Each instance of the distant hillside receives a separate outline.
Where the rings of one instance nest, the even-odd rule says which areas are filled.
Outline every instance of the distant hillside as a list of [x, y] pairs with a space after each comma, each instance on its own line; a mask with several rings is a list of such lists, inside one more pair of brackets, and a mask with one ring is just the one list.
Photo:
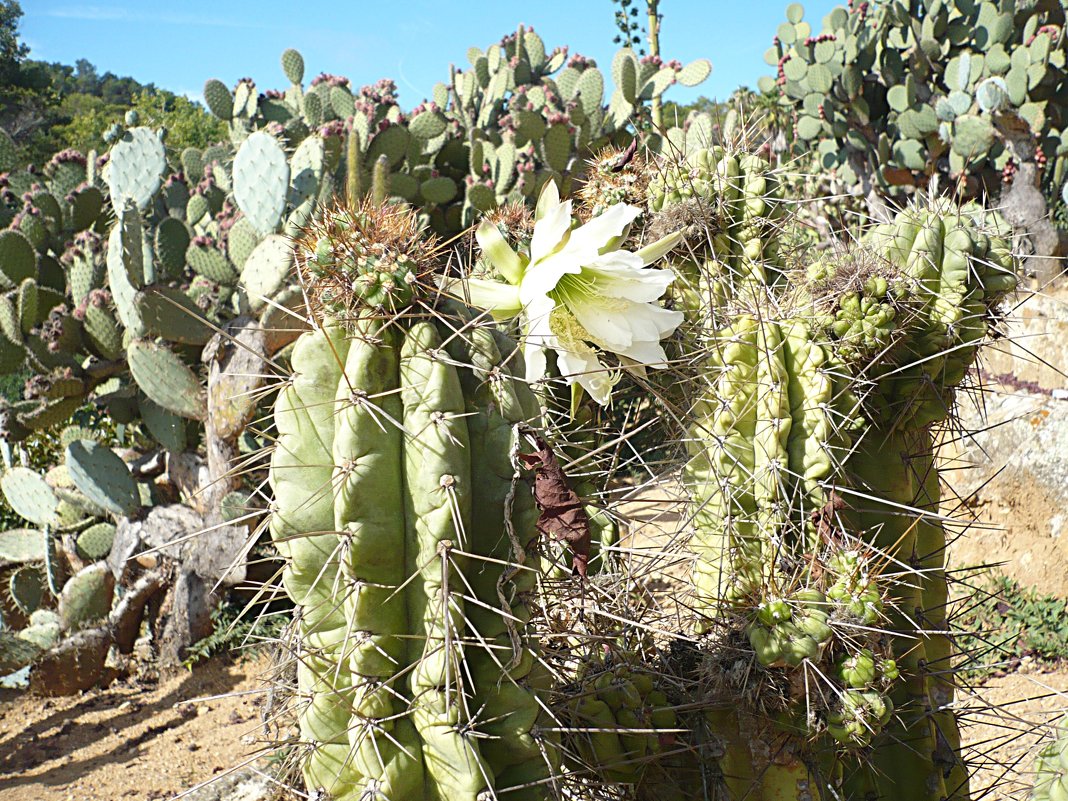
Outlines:
[[61, 149], [73, 147], [83, 152], [103, 148], [102, 133], [130, 108], [137, 108], [146, 124], [167, 127], [168, 145], [179, 149], [189, 146], [203, 147], [225, 136], [225, 126], [197, 103], [128, 76], [117, 76], [110, 72], [100, 74], [95, 66], [85, 59], [79, 59], [73, 66], [30, 59], [28, 47], [19, 40], [18, 25], [23, 13], [18, 0], [0, 0], [0, 126], [17, 142], [21, 164], [43, 163]]

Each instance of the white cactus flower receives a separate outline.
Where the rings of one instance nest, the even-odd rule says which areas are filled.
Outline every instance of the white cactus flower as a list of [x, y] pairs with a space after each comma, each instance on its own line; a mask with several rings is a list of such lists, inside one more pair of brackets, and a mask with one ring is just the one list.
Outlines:
[[675, 277], [669, 269], [643, 269], [677, 245], [681, 235], [673, 234], [635, 252], [618, 249], [627, 228], [642, 210], [620, 202], [581, 226], [572, 228], [572, 201], [561, 202], [555, 182], [549, 180], [539, 196], [529, 253], [516, 253], [493, 224], [484, 222], [475, 234], [485, 259], [507, 283], [485, 279], [447, 280], [445, 289], [504, 320], [521, 314], [527, 377], [531, 382], [543, 378], [546, 368], [545, 349], [556, 350], [559, 369], [569, 384], [579, 383], [599, 404], [607, 404], [617, 377], [600, 359], [600, 351], [616, 354], [628, 369], [639, 371], [647, 367], [665, 367], [667, 358], [660, 341], [674, 332], [684, 318], [681, 312], [665, 309], [657, 303]]

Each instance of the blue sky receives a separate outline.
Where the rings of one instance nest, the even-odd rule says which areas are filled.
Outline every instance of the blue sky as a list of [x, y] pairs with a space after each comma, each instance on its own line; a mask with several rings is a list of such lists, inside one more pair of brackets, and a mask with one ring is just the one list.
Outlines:
[[[273, 0], [146, 0], [22, 0], [21, 34], [35, 58], [71, 63], [84, 56], [99, 68], [199, 98], [204, 81], [214, 76], [232, 86], [240, 77], [252, 77], [260, 89], [285, 87], [278, 59], [285, 47], [295, 47], [305, 55], [306, 81], [320, 72], [346, 75], [356, 87], [388, 76], [397, 82], [403, 107], [410, 107], [429, 95], [434, 83], [447, 79], [449, 63], [466, 68], [466, 51], [472, 44], [484, 48], [521, 23], [534, 26], [550, 48], [563, 44], [594, 59], [607, 70], [615, 50], [613, 16], [616, 6], [609, 0], [542, 0], [520, 3], [501, 0], [293, 0], [284, 3]], [[786, 0], [661, 0], [663, 55], [686, 62], [700, 56], [712, 60], [713, 75], [697, 89], [673, 88], [667, 97], [684, 103], [700, 94], [723, 99], [740, 84], [756, 85], [757, 78], [768, 71], [762, 57], [785, 14]], [[806, 19], [815, 27], [835, 3], [828, 0], [806, 1]]]

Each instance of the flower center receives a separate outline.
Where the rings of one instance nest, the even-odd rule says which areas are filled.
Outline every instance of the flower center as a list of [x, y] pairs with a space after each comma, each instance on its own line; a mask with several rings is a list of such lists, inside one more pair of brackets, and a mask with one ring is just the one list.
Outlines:
[[551, 331], [565, 348], [576, 353], [586, 353], [593, 352], [593, 348], [586, 342], [593, 340], [589, 333], [566, 307], [559, 300], [549, 316], [548, 324]]
[[[546, 295], [556, 303], [554, 313], [558, 310], [565, 310], [570, 322], [558, 324], [581, 334], [577, 339], [588, 341], [601, 348], [612, 349], [609, 345], [590, 333], [578, 320], [575, 315], [575, 310], [581, 308], [587, 313], [593, 312], [608, 317], [616, 317], [627, 312], [628, 304], [626, 300], [606, 294], [598, 288], [596, 275], [584, 270], [578, 274], [566, 273]], [[562, 340], [566, 335], [554, 331]]]
[[597, 290], [595, 277], [584, 270], [578, 273], [565, 273], [559, 280], [553, 290], [547, 294], [559, 304], [569, 305], [569, 301], [574, 302], [582, 302], [591, 299], [599, 299], [599, 294]]

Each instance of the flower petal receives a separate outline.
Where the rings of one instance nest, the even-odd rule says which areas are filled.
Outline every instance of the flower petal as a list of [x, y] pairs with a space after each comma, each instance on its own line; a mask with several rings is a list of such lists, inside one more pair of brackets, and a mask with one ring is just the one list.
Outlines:
[[545, 376], [547, 365], [545, 350], [541, 344], [537, 344], [526, 338], [523, 344], [523, 352], [525, 367], [525, 378], [528, 383], [533, 383], [542, 380]]
[[496, 225], [486, 221], [481, 224], [476, 231], [476, 239], [484, 255], [496, 271], [511, 284], [518, 285], [522, 278], [524, 267], [522, 261], [505, 239]]
[[635, 342], [652, 341], [656, 342], [674, 332], [683, 319], [683, 313], [664, 309], [656, 305], [619, 300], [613, 303], [598, 303], [596, 298], [577, 298], [568, 303], [569, 309], [598, 345], [604, 349], [617, 353], [625, 353]]
[[598, 253], [615, 238], [620, 236], [624, 230], [641, 212], [640, 208], [619, 203], [610, 207], [604, 212], [573, 231], [569, 242], [570, 248], [584, 252], [591, 249], [593, 255]]
[[535, 221], [540, 220], [552, 208], [560, 204], [560, 199], [559, 191], [554, 179], [548, 179], [540, 192], [535, 211]]
[[545, 337], [552, 336], [550, 325], [550, 316], [555, 306], [555, 301], [545, 296], [538, 296], [524, 306], [524, 319], [527, 330], [525, 336], [530, 337]]
[[643, 341], [634, 342], [627, 350], [619, 353], [622, 358], [631, 360], [634, 364], [629, 366], [630, 369], [650, 367], [656, 369], [663, 369], [667, 367], [667, 356], [660, 342]]
[[544, 297], [555, 289], [561, 278], [568, 273], [577, 274], [581, 272], [581, 264], [577, 261], [568, 257], [567, 252], [560, 252], [538, 262], [532, 263], [526, 270], [519, 288], [522, 301], [526, 304], [533, 302], [536, 298]]
[[672, 334], [684, 320], [684, 315], [681, 311], [669, 310], [655, 304], [643, 303], [631, 303], [625, 313], [630, 324], [634, 341], [658, 341]]
[[549, 324], [549, 317], [554, 307], [553, 300], [543, 296], [526, 305], [524, 313], [525, 326], [523, 343], [527, 382], [531, 382], [543, 379], [546, 369], [546, 361], [544, 349], [555, 347], [557, 343]]
[[532, 266], [537, 264], [567, 244], [572, 220], [572, 201], [568, 200], [546, 209], [542, 217], [535, 222], [534, 229], [530, 245], [530, 257]]
[[631, 301], [647, 303], [659, 300], [676, 277], [671, 270], [636, 268], [629, 264], [616, 264], [608, 263], [585, 267], [582, 276], [590, 281], [596, 294], [604, 297], [621, 298]]
[[589, 338], [603, 348], [614, 352], [630, 346], [634, 338], [633, 330], [627, 318], [627, 311], [632, 304], [625, 302], [605, 303], [602, 298], [586, 295], [576, 295], [568, 297], [567, 307], [581, 326], [588, 332]]
[[524, 309], [519, 297], [518, 287], [492, 280], [473, 278], [460, 279], [454, 278], [444, 278], [439, 281], [442, 291], [460, 299], [472, 306], [490, 311], [496, 319], [506, 319], [516, 316]]
[[623, 250], [617, 250], [602, 254], [598, 254], [584, 260], [584, 266], [606, 269], [627, 269], [644, 272], [642, 260], [634, 253]]
[[592, 349], [580, 352], [557, 349], [558, 357], [557, 361], [561, 374], [569, 384], [578, 382], [596, 402], [602, 406], [608, 403], [614, 383], [610, 371], [601, 363]]
[[644, 264], [648, 265], [658, 260], [677, 246], [683, 240], [683, 235], [681, 231], [666, 236], [652, 243], [647, 245], [636, 251], [636, 255], [642, 258]]

